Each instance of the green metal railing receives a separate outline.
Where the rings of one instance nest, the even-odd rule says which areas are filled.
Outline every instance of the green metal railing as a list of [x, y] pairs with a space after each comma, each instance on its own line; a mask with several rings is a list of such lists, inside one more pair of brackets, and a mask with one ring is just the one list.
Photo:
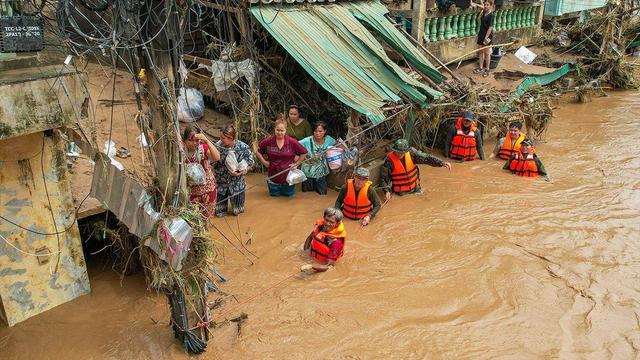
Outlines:
[[[470, 12], [466, 13], [436, 17], [425, 18], [425, 42], [433, 42], [465, 37], [474, 36], [479, 32], [480, 24], [481, 12]], [[536, 6], [505, 8], [494, 11], [494, 31], [498, 32], [521, 28], [531, 27], [536, 26], [540, 5]]]

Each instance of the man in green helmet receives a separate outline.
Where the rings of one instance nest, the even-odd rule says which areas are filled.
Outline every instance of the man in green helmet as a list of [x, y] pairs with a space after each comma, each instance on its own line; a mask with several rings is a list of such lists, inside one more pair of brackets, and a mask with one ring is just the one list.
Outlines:
[[392, 192], [399, 195], [420, 192], [420, 185], [419, 170], [414, 162], [414, 158], [421, 163], [436, 167], [445, 167], [450, 170], [452, 165], [448, 162], [445, 162], [431, 155], [419, 151], [409, 146], [408, 140], [403, 139], [399, 139], [394, 142], [391, 151], [387, 155], [381, 170], [381, 186], [385, 194], [386, 199], [389, 200]]

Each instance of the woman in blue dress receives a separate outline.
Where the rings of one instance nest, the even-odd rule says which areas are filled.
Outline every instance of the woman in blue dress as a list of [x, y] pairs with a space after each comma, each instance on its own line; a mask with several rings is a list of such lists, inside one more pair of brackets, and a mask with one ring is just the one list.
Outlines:
[[[255, 162], [250, 147], [245, 143], [237, 139], [237, 133], [233, 124], [226, 124], [221, 130], [221, 139], [215, 144], [220, 153], [220, 159], [215, 164], [215, 168], [216, 178], [218, 182], [218, 201], [216, 205], [216, 216], [221, 217], [226, 216], [230, 202], [232, 213], [237, 216], [245, 211], [245, 194], [246, 186], [245, 175], [254, 168]], [[242, 164], [236, 171], [232, 171], [227, 164], [227, 158], [232, 151], [235, 156], [238, 164]]]

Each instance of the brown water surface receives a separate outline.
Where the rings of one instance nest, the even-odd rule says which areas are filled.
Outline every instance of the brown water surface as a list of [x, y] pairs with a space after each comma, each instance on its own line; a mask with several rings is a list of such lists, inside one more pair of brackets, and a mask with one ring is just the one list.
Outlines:
[[[309, 260], [299, 247], [324, 207], [333, 204], [335, 192], [326, 197], [298, 193], [295, 199], [270, 199], [262, 185], [248, 192], [248, 214], [216, 220], [215, 224], [238, 248], [238, 237], [252, 242], [246, 247], [258, 256], [253, 265], [225, 240], [219, 240], [224, 252], [219, 270], [231, 279], [223, 289], [240, 301], [228, 300], [214, 318], [232, 318], [245, 311], [248, 316], [239, 333], [235, 322], [215, 329], [207, 352], [199, 358], [400, 358], [535, 359], [539, 358], [590, 359], [637, 359], [640, 348], [640, 150], [637, 144], [640, 131], [640, 94], [620, 93], [583, 105], [561, 105], [545, 139], [536, 149], [554, 181], [516, 177], [501, 171], [502, 162], [492, 160], [453, 165], [453, 171], [421, 165], [424, 194], [392, 198], [369, 227], [360, 229], [353, 221], [346, 224], [349, 234], [345, 256], [333, 272], [311, 276], [299, 276], [298, 267]], [[121, 288], [118, 276], [109, 271], [91, 268], [93, 293], [10, 328], [0, 328], [0, 357], [4, 359], [178, 359], [187, 357], [167, 326], [168, 310], [164, 297], [145, 292], [141, 276], [126, 277]], [[254, 176], [249, 181], [258, 184], [262, 177]]]

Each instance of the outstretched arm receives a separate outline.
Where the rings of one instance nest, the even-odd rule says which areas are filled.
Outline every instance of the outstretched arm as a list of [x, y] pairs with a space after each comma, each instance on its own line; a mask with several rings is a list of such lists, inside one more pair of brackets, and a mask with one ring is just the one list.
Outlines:
[[417, 162], [423, 163], [435, 167], [445, 167], [450, 170], [451, 168], [451, 164], [440, 159], [434, 156], [417, 150], [411, 147], [411, 154]]

